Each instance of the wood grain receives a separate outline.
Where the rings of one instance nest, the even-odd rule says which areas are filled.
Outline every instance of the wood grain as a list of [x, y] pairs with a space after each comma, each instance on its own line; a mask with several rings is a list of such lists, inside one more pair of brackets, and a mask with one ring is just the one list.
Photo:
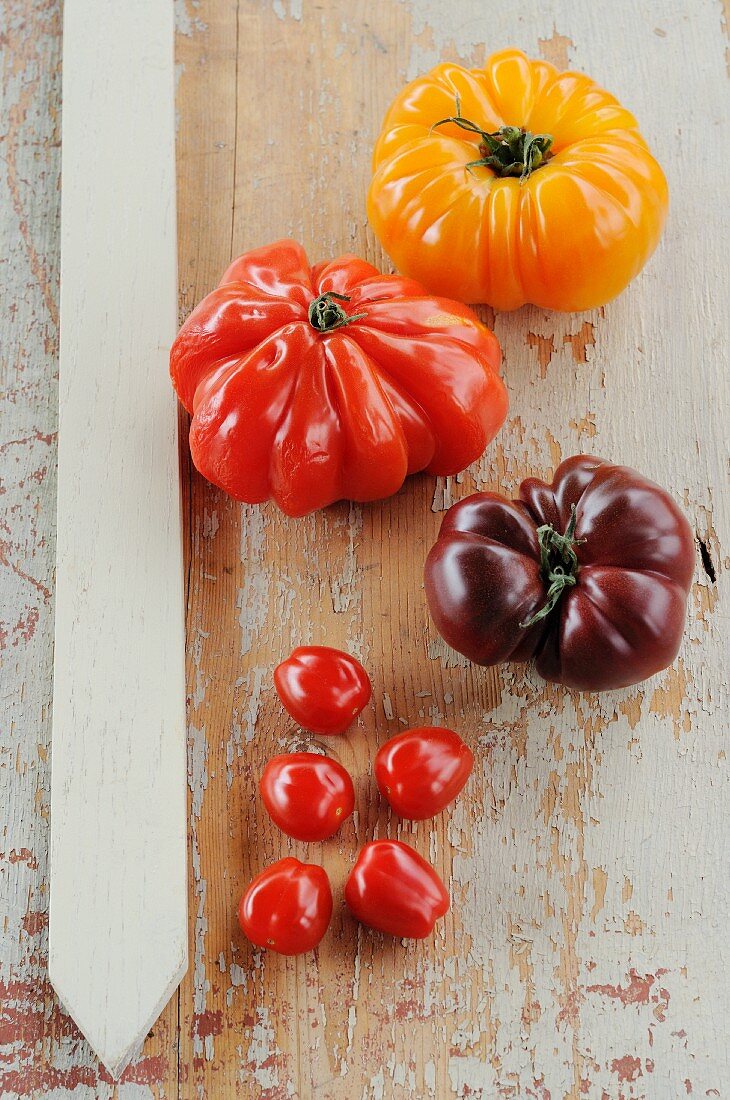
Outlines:
[[[456, 480], [414, 479], [395, 500], [363, 509], [340, 505], [306, 521], [287, 521], [268, 508], [239, 508], [193, 475], [187, 480], [191, 971], [171, 1007], [116, 1092], [120, 1097], [402, 1098], [507, 1097], [546, 1100], [663, 1100], [728, 1094], [726, 765], [728, 516], [725, 480], [727, 400], [727, 193], [697, 183], [708, 125], [720, 150], [727, 141], [724, 23], [716, 0], [622, 0], [611, 7], [531, 0], [505, 5], [435, 0], [313, 3], [308, 0], [181, 0], [178, 7], [178, 191], [181, 318], [215, 282], [232, 254], [290, 232], [317, 258], [349, 249], [382, 264], [362, 211], [370, 148], [387, 102], [404, 80], [444, 57], [474, 63], [507, 43], [589, 72], [634, 109], [669, 178], [673, 204], [664, 241], [646, 271], [617, 302], [593, 314], [560, 317], [529, 309], [495, 318], [512, 404], [509, 423], [481, 464]], [[513, 490], [525, 474], [548, 474], [561, 457], [580, 449], [631, 462], [676, 492], [702, 541], [686, 641], [676, 666], [640, 689], [587, 698], [544, 686], [528, 671], [478, 672], [448, 653], [429, 628], [419, 571], [444, 507], [476, 486]], [[2, 697], [0, 781], [13, 794], [0, 802], [0, 875], [10, 917], [3, 928], [0, 979], [15, 990], [0, 1011], [0, 1070], [0, 1091], [90, 1098], [114, 1093], [43, 984], [47, 764], [35, 747], [48, 742], [48, 673], [54, 444], [34, 439], [0, 454], [9, 471], [8, 562], [44, 585], [48, 597], [3, 565], [11, 639], [2, 655], [13, 691]], [[58, 30], [52, 7], [18, 0], [14, 6], [12, 117], [0, 170], [2, 224], [18, 307], [4, 370], [14, 363], [1, 423], [19, 439], [56, 428], [48, 382], [54, 371], [54, 210], [57, 161], [49, 103], [57, 103]], [[340, 911], [316, 958], [289, 961], [252, 952], [234, 928], [237, 893], [252, 872], [288, 850], [322, 859], [339, 891], [358, 844], [376, 832], [403, 836], [433, 858], [453, 888], [454, 908], [433, 943], [405, 946], [360, 932]], [[376, 694], [360, 725], [337, 744], [339, 758], [356, 773], [358, 815], [341, 837], [318, 849], [288, 843], [269, 826], [254, 793], [259, 770], [270, 752], [301, 740], [277, 707], [270, 668], [293, 643], [308, 639], [347, 645], [372, 668]], [[399, 831], [376, 804], [368, 768], [377, 743], [406, 723], [442, 720], [463, 731], [479, 760], [468, 795], [443, 821]], [[11, 633], [27, 609], [40, 609], [33, 638]], [[38, 223], [29, 248], [18, 229]]]
[[173, 10], [170, 0], [134, 0], [123, 5], [66, 0], [64, 7], [63, 141], [58, 496], [52, 756], [49, 975], [57, 994], [113, 1076], [119, 1076], [178, 985], [187, 964], [183, 574], [176, 408], [166, 376], [168, 349], [175, 332], [177, 286], [174, 149]]

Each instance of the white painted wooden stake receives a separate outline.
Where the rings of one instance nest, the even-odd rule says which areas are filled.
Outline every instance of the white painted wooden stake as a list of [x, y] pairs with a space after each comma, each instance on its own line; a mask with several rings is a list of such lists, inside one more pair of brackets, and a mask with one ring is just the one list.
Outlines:
[[177, 298], [174, 143], [173, 0], [66, 0], [64, 7], [60, 382], [57, 567], [51, 823], [50, 977], [59, 997], [113, 1076], [121, 1073], [180, 981], [187, 965], [184, 663], [184, 624], [176, 404], [168, 378], [167, 354], [175, 332]]

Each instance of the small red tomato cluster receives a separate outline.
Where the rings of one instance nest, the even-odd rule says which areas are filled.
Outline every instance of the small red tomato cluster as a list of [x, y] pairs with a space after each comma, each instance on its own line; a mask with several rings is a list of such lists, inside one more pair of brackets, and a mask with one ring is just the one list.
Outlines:
[[[397, 937], [426, 938], [449, 907], [449, 895], [432, 865], [410, 846], [398, 840], [382, 839], [364, 844], [345, 886], [345, 902], [356, 919], [372, 928]], [[326, 932], [333, 910], [332, 890], [324, 868], [287, 857], [262, 870], [250, 883], [239, 902], [238, 917], [241, 928], [252, 943], [290, 956], [315, 948]], [[442, 812], [462, 790], [473, 768], [473, 754], [456, 733], [446, 728], [413, 728], [388, 740], [376, 754], [374, 769], [379, 790], [399, 817], [421, 821]], [[269, 761], [260, 779], [261, 797], [272, 820], [286, 834], [303, 842], [330, 839], [354, 809], [354, 788], [350, 775], [337, 761], [317, 754], [303, 752], [276, 756]], [[276, 690], [287, 712], [303, 727], [322, 736], [342, 734], [371, 700], [371, 683], [363, 666], [351, 656], [328, 646], [299, 647], [273, 672]]]

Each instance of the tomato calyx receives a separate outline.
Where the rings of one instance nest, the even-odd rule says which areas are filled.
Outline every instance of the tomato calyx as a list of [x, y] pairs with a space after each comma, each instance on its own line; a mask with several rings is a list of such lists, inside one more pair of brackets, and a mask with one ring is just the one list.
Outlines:
[[557, 605], [565, 588], [575, 586], [580, 566], [574, 547], [583, 541], [574, 537], [577, 518], [576, 507], [574, 503], [571, 508], [571, 516], [565, 532], [561, 535], [548, 523], [537, 528], [537, 533], [541, 557], [541, 573], [548, 587], [544, 606], [519, 625], [523, 628], [527, 628], [548, 617]]
[[322, 333], [328, 333], [366, 317], [366, 313], [348, 315], [340, 303], [350, 301], [350, 296], [329, 291], [321, 294], [310, 303], [308, 314], [308, 321], [316, 331]]
[[550, 151], [554, 137], [549, 134], [533, 134], [524, 128], [512, 126], [504, 126], [493, 132], [485, 131], [473, 121], [462, 116], [460, 98], [456, 95], [456, 115], [440, 120], [431, 129], [450, 123], [481, 137], [479, 146], [480, 158], [470, 162], [464, 167], [469, 171], [478, 166], [488, 167], [499, 177], [518, 177], [522, 184], [531, 173], [546, 163], [552, 155]]

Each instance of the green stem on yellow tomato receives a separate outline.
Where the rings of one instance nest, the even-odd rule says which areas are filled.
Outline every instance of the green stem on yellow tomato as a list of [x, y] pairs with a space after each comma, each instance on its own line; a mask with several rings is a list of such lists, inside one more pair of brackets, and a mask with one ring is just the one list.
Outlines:
[[505, 125], [495, 132], [485, 131], [474, 122], [462, 116], [460, 98], [456, 95], [456, 115], [437, 121], [432, 128], [451, 123], [469, 132], [480, 136], [479, 150], [482, 156], [464, 166], [469, 170], [479, 166], [488, 167], [500, 177], [518, 177], [522, 183], [531, 173], [546, 163], [551, 156], [552, 134], [533, 134], [523, 128]]

